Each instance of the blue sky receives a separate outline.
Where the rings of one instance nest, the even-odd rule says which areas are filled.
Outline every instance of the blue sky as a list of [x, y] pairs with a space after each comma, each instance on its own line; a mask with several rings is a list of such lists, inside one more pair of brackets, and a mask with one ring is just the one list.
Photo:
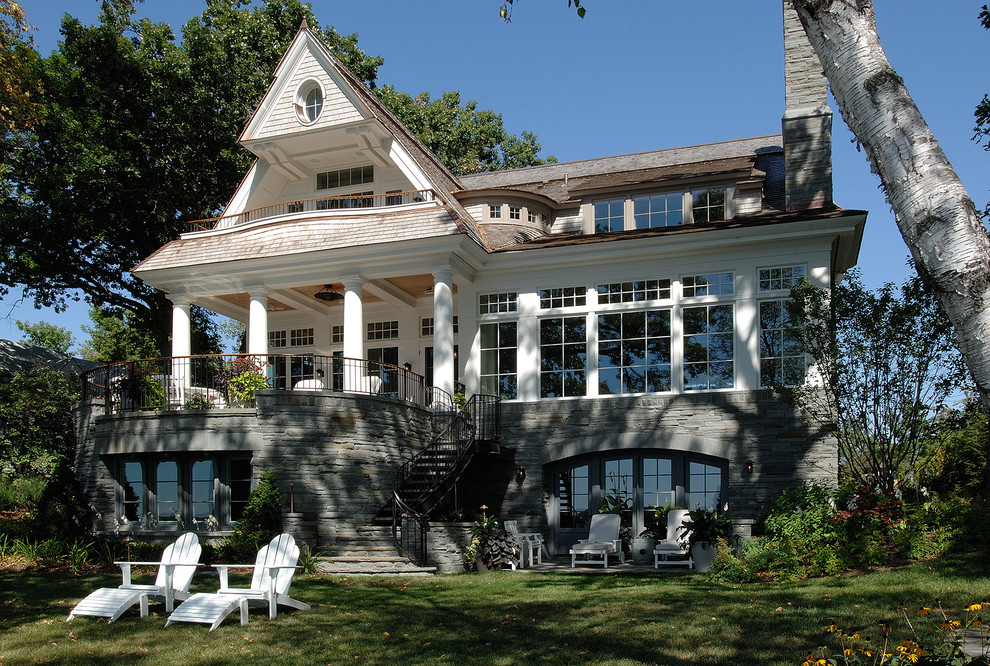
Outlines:
[[[311, 5], [322, 26], [332, 25], [344, 34], [357, 32], [364, 51], [386, 58], [377, 81], [413, 94], [426, 90], [434, 96], [453, 89], [502, 114], [510, 132], [532, 131], [538, 135], [545, 154], [565, 161], [682, 146], [779, 132], [783, 105], [781, 1], [671, 0], [586, 0], [587, 18], [579, 20], [564, 0], [517, 0], [511, 25], [498, 20], [498, 0], [364, 0], [350, 3], [315, 0]], [[984, 0], [954, 0], [937, 4], [920, 0], [875, 0], [878, 28], [884, 47], [979, 209], [990, 200], [989, 155], [971, 140], [974, 108], [990, 89], [990, 71], [986, 66], [990, 35], [976, 20]], [[859, 266], [870, 287], [907, 277], [907, 251], [863, 153], [857, 151], [849, 132], [836, 112], [833, 136], [834, 199], [842, 207], [870, 210]], [[60, 17], [66, 12], [89, 24], [97, 19], [99, 0], [23, 0], [39, 51], [45, 56], [58, 46]], [[34, 310], [30, 303], [17, 304], [14, 293], [0, 303], [0, 338], [20, 339], [14, 320], [47, 321], [72, 329], [80, 343], [86, 338], [78, 327], [87, 322], [85, 305], [61, 314]], [[138, 5], [138, 15], [170, 23], [176, 29], [205, 8], [205, 0], [146, 0]]]

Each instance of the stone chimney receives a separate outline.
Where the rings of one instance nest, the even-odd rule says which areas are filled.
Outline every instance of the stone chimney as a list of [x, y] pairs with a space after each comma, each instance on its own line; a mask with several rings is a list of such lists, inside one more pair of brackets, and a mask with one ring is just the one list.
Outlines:
[[790, 211], [832, 207], [831, 134], [832, 112], [828, 105], [828, 87], [819, 61], [813, 50], [790, 0], [783, 0], [784, 57], [785, 61], [785, 113], [782, 119], [782, 131], [784, 144], [786, 209]]

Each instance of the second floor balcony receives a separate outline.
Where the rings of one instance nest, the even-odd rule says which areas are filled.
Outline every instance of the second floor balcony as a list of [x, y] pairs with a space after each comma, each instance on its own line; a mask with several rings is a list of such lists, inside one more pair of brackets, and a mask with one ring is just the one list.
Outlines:
[[432, 403], [433, 390], [426, 385], [424, 377], [403, 367], [371, 360], [309, 354], [229, 354], [154, 358], [114, 363], [92, 369], [82, 374], [82, 400], [103, 400], [106, 414], [142, 411], [225, 409], [254, 407], [257, 391], [325, 391], [391, 397], [426, 407]]
[[252, 209], [230, 215], [193, 221], [189, 223], [189, 232], [195, 232], [228, 228], [254, 222], [298, 215], [331, 215], [361, 209], [363, 213], [370, 209], [377, 209], [419, 204], [432, 203], [442, 201], [434, 189], [424, 190], [398, 191], [381, 194], [367, 193], [352, 194], [341, 196], [327, 196], [279, 203]]

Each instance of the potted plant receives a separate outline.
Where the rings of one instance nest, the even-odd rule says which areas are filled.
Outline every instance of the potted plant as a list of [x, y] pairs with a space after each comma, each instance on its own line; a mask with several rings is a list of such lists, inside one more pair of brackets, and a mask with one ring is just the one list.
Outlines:
[[702, 572], [708, 570], [714, 560], [716, 552], [716, 542], [719, 537], [728, 538], [731, 527], [731, 522], [725, 514], [717, 509], [710, 511], [698, 508], [690, 511], [683, 524], [686, 532], [695, 569]]

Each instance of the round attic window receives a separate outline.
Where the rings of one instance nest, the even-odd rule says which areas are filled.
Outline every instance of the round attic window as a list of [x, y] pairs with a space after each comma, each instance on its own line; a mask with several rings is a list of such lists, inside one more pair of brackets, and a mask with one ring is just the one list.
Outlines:
[[319, 118], [323, 108], [324, 94], [322, 87], [318, 81], [314, 80], [306, 80], [297, 90], [294, 104], [298, 120], [304, 125], [308, 125], [314, 123]]

